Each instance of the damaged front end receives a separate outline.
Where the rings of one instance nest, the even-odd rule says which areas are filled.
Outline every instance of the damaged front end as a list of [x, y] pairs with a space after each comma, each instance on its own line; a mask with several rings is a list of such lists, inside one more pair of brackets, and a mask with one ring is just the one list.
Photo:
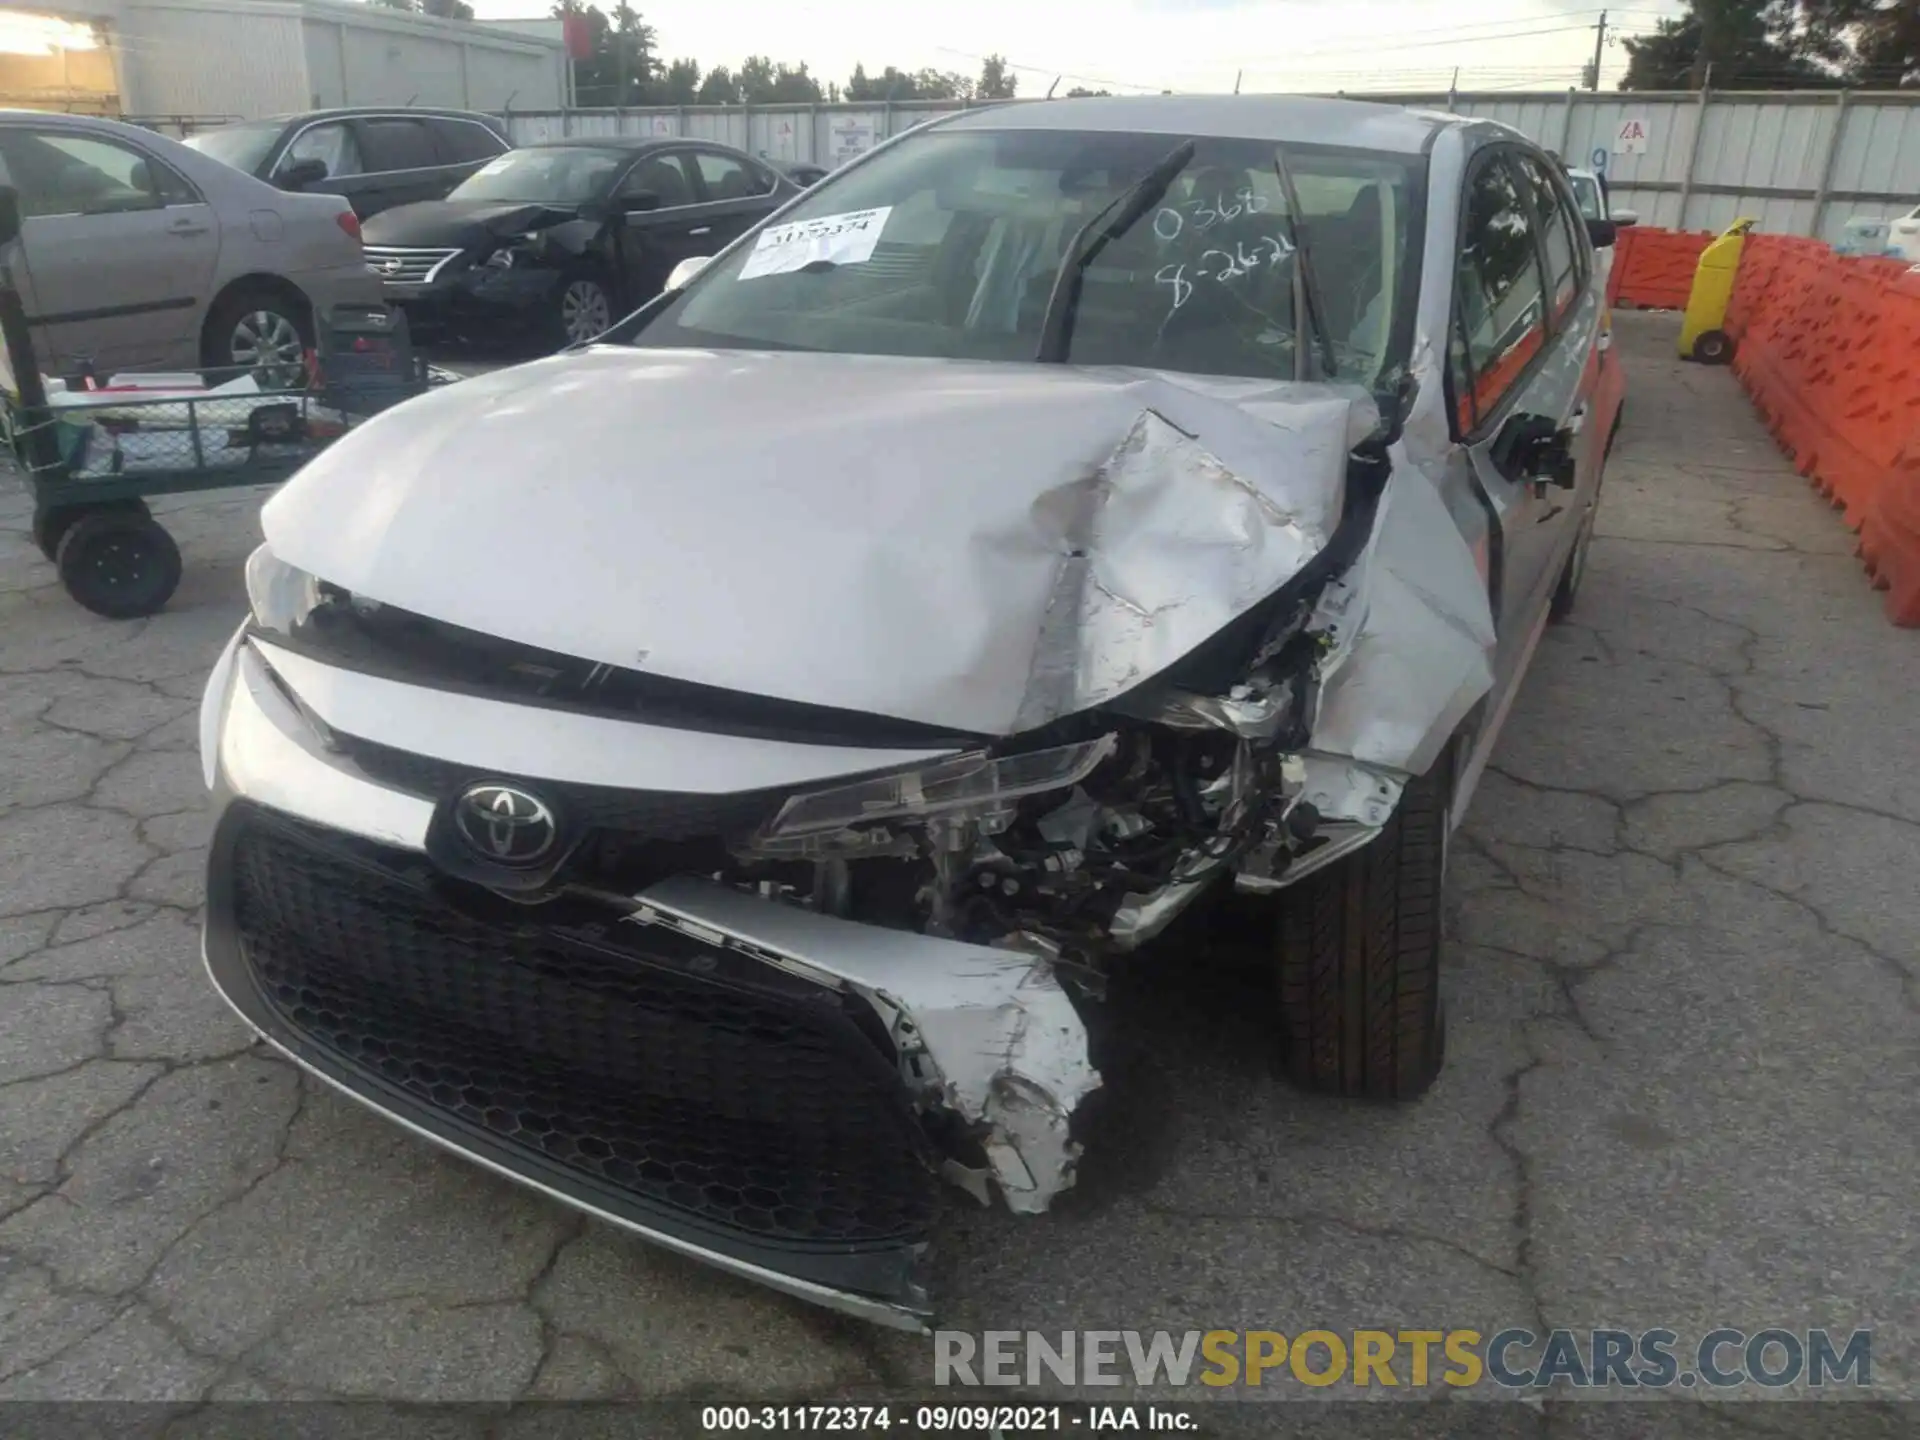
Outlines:
[[[963, 701], [1006, 723], [956, 734], [903, 707], [834, 710], [709, 688], [452, 625], [352, 585], [350, 551], [297, 562], [350, 583], [322, 583], [263, 550], [248, 573], [256, 623], [229, 650], [209, 690], [202, 737], [221, 814], [210, 883], [207, 960], [221, 990], [259, 1031], [324, 1078], [445, 1145], [656, 1240], [807, 1297], [890, 1322], [927, 1318], [917, 1266], [933, 1213], [903, 1175], [943, 1176], [982, 1201], [1040, 1213], [1075, 1182], [1081, 1102], [1099, 1086], [1082, 1009], [1100, 1002], [1115, 960], [1148, 944], [1213, 886], [1275, 890], [1365, 844], [1391, 816], [1402, 786], [1487, 685], [1485, 589], [1425, 476], [1388, 489], [1397, 444], [1369, 399], [1327, 386], [1202, 387], [1148, 376], [1117, 445], [1079, 478], [1034, 492], [1017, 537], [986, 527], [962, 543], [1020, 559], [1030, 643], [1008, 681]], [[1379, 702], [1405, 665], [1419, 670], [1417, 690]], [[551, 830], [535, 854], [518, 849], [536, 821]]]

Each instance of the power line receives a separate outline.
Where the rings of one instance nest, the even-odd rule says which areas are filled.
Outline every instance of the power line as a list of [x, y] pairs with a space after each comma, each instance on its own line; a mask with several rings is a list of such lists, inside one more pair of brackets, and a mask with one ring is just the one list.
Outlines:
[[[1468, 44], [1487, 44], [1548, 35], [1580, 33], [1593, 28], [1586, 25], [1563, 25], [1552, 27], [1497, 34], [1462, 36], [1402, 43], [1391, 41], [1362, 46], [1335, 47], [1331, 49], [1287, 51], [1287, 57], [1305, 59], [1350, 55], [1388, 53], [1409, 49], [1438, 48]], [[1278, 57], [1246, 57], [1252, 59]]]

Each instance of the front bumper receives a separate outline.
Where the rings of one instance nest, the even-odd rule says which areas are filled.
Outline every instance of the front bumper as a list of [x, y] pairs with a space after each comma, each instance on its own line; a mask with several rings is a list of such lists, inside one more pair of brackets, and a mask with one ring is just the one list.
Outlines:
[[[1039, 1209], [1072, 1179], [1071, 1113], [1096, 1084], [1079, 1018], [1042, 961], [838, 920], [695, 879], [668, 880], [636, 894], [522, 906], [447, 878], [426, 853], [439, 797], [409, 793], [362, 770], [329, 744], [333, 727], [365, 685], [393, 712], [395, 683], [329, 670], [320, 684], [308, 662], [237, 636], [217, 667], [201, 713], [204, 756], [218, 817], [210, 864], [204, 958], [215, 987], [256, 1031], [311, 1073], [414, 1132], [500, 1173], [655, 1242], [795, 1295], [879, 1322], [920, 1329], [931, 1313], [918, 1269], [939, 1209], [940, 1151], [929, 1137], [956, 1125], [977, 1139], [983, 1165], [1014, 1209]], [[508, 713], [474, 723], [505, 760], [525, 760], [507, 704], [467, 700]], [[571, 717], [643, 738], [646, 727]], [[525, 711], [526, 725], [552, 728], [553, 712]]]
[[407, 312], [410, 330], [519, 330], [531, 327], [550, 315], [564, 277], [559, 269], [535, 265], [516, 265], [507, 269], [469, 263], [463, 258], [450, 264], [446, 273], [427, 285], [384, 283], [385, 299]]

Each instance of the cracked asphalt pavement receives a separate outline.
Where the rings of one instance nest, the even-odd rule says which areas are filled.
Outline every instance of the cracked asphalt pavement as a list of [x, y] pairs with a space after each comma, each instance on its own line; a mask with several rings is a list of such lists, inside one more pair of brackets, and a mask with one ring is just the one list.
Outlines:
[[[1619, 316], [1630, 393], [1576, 621], [1548, 633], [1452, 855], [1446, 983], [1450, 1056], [1436, 1090], [1408, 1108], [1335, 1103], [1295, 1093], [1271, 1073], [1258, 972], [1188, 942], [1118, 986], [1101, 1062], [1108, 1079], [1079, 1189], [1038, 1220], [958, 1208], [939, 1253], [948, 1324], [970, 1329], [1420, 1327], [1873, 1327], [1876, 1394], [1920, 1397], [1920, 1244], [1914, 1224], [1920, 1091], [1920, 636], [1885, 624], [1840, 522], [1776, 453], [1728, 373], [1675, 362], [1672, 317]], [[157, 505], [183, 546], [187, 577], [168, 611], [148, 621], [112, 624], [71, 604], [30, 542], [22, 492], [4, 481], [0, 501], [0, 1399], [759, 1397], [881, 1394], [923, 1387], [932, 1361], [927, 1342], [842, 1320], [661, 1253], [443, 1155], [303, 1078], [252, 1041], [203, 979], [196, 930], [206, 841], [194, 713], [205, 672], [243, 610], [241, 560], [258, 538], [257, 491]], [[1473, 1432], [1591, 1434], [1590, 1407], [1508, 1407]]]

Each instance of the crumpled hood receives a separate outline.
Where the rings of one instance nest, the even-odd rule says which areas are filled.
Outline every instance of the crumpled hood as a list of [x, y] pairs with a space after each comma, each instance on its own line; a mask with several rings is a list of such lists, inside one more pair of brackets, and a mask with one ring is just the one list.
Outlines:
[[460, 382], [384, 414], [327, 449], [265, 507], [264, 533], [280, 558], [362, 595], [472, 629], [583, 658], [745, 692], [992, 734], [1014, 733], [1113, 698], [1169, 666], [1289, 578], [1326, 543], [1341, 513], [1347, 452], [1378, 420], [1372, 402], [1357, 389], [1066, 367], [837, 355], [601, 347]]
[[502, 240], [577, 218], [578, 208], [537, 203], [440, 200], [401, 205], [381, 212], [363, 222], [362, 241], [371, 246], [470, 248], [486, 240]]

